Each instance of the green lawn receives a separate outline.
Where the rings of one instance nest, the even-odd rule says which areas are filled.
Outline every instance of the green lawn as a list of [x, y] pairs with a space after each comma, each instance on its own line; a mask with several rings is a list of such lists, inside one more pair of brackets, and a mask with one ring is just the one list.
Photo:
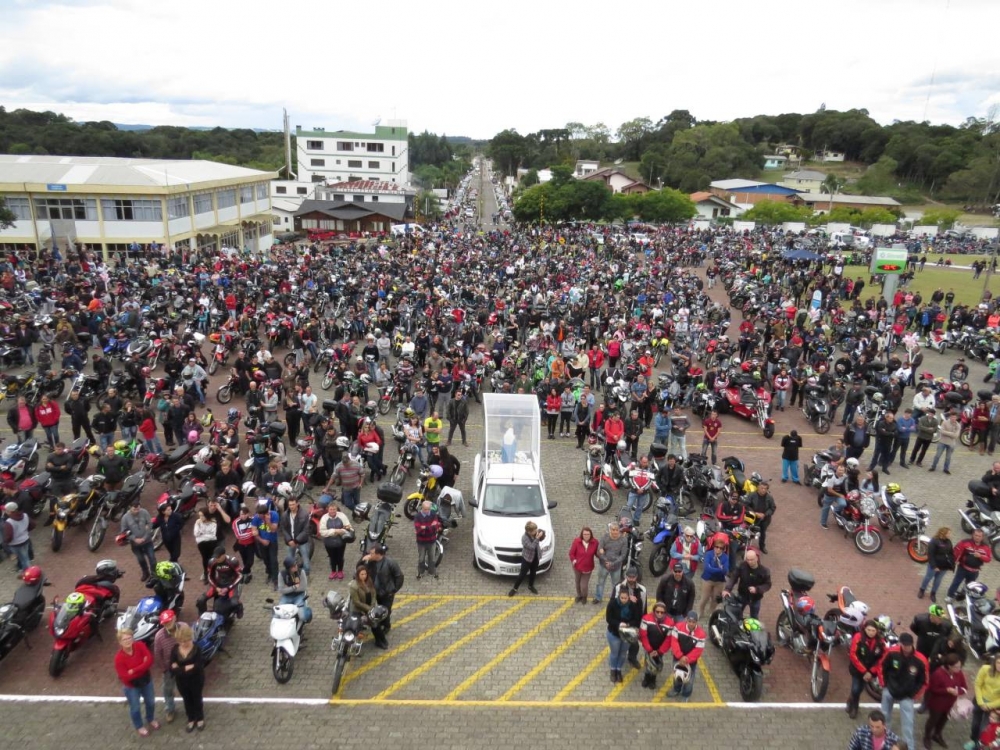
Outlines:
[[[946, 292], [954, 290], [957, 303], [970, 305], [977, 304], [981, 299], [986, 279], [985, 271], [978, 280], [973, 280], [973, 270], [933, 266], [937, 256], [928, 256], [928, 262], [923, 272], [918, 271], [909, 287], [915, 292], [919, 292], [924, 300], [929, 300], [932, 293], [939, 288]], [[857, 266], [847, 266], [845, 273], [853, 277], [862, 276], [867, 283], [869, 276], [867, 267]], [[1000, 294], [1000, 273], [991, 275], [989, 283], [989, 288], [995, 297]], [[987, 256], [960, 256], [952, 256], [954, 262], [964, 262], [970, 265], [974, 259]]]

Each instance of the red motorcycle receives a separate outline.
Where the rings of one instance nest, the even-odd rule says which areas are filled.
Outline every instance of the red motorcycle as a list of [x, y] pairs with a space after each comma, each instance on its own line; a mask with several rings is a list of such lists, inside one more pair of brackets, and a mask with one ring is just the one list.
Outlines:
[[48, 627], [55, 640], [50, 658], [49, 672], [52, 677], [59, 677], [64, 670], [70, 653], [80, 647], [91, 637], [99, 634], [99, 627], [107, 619], [114, 620], [120, 598], [120, 590], [116, 583], [125, 574], [118, 569], [115, 560], [105, 559], [96, 564], [95, 575], [84, 577], [78, 581], [73, 592], [69, 594], [61, 604], [54, 601]]
[[318, 459], [318, 453], [314, 445], [309, 445], [302, 453], [298, 470], [292, 482], [293, 497], [301, 498], [312, 483], [312, 477], [313, 473], [316, 468]]
[[722, 398], [719, 403], [735, 414], [757, 423], [763, 433], [764, 437], [769, 439], [774, 436], [775, 422], [770, 416], [771, 395], [766, 391], [762, 385], [739, 384], [731, 383], [721, 391]]
[[151, 478], [164, 483], [172, 483], [176, 486], [174, 472], [189, 462], [189, 460], [204, 444], [199, 441], [192, 444], [184, 444], [174, 449], [168, 454], [149, 454], [144, 457], [142, 470], [147, 480]]
[[227, 332], [215, 333], [209, 335], [209, 340], [214, 346], [209, 364], [208, 363], [207, 374], [213, 375], [217, 372], [220, 366], [227, 366], [229, 356], [233, 347], [233, 335]]
[[[161, 395], [169, 396], [169, 381], [166, 377], [152, 378], [147, 376], [146, 385], [146, 391], [144, 395], [143, 405], [147, 407], [151, 406]], [[151, 373], [151, 368], [147, 367], [144, 371], [148, 369]]]

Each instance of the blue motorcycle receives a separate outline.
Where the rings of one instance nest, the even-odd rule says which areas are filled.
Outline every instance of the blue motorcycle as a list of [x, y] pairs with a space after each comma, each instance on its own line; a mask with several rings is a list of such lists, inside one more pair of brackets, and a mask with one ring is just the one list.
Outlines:
[[220, 614], [213, 612], [204, 612], [193, 626], [193, 639], [201, 651], [206, 665], [210, 663], [218, 651], [224, 651], [223, 647], [226, 639], [225, 618]]
[[648, 565], [650, 573], [657, 577], [664, 575], [670, 567], [671, 562], [670, 551], [674, 542], [682, 532], [682, 526], [676, 514], [672, 497], [666, 496], [658, 499], [655, 508], [655, 514], [651, 525], [645, 536], [652, 541], [653, 546]]

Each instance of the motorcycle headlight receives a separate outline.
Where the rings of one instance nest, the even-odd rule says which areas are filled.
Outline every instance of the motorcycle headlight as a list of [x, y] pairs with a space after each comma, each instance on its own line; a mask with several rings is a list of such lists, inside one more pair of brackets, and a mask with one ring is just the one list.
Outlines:
[[356, 638], [356, 634], [352, 631], [345, 631], [342, 635], [344, 641], [348, 643], [353, 642]]
[[752, 660], [756, 663], [761, 663], [761, 657], [759, 653], [751, 648], [750, 653]]
[[61, 637], [65, 634], [67, 628], [63, 627], [59, 627], [57, 626], [53, 628], [53, 630], [56, 636]]

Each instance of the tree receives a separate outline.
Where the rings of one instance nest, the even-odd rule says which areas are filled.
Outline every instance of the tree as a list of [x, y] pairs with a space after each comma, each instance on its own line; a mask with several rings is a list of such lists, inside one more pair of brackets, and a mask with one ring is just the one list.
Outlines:
[[565, 164], [557, 164], [550, 167], [551, 175], [551, 180], [553, 187], [559, 188], [573, 180], [573, 168]]
[[821, 187], [821, 192], [830, 195], [829, 209], [832, 213], [833, 207], [833, 197], [839, 193], [844, 186], [844, 181], [838, 176], [831, 173], [826, 176], [823, 181]]
[[622, 123], [617, 132], [617, 137], [621, 145], [621, 152], [622, 158], [631, 161], [639, 160], [645, 140], [652, 129], [652, 123], [649, 117], [639, 117]]
[[0, 196], [0, 230], [6, 229], [12, 227], [17, 218], [13, 211], [8, 208], [4, 199]]
[[750, 220], [766, 225], [776, 225], [788, 222], [800, 222], [808, 220], [812, 213], [810, 209], [804, 206], [799, 207], [782, 202], [764, 200], [757, 203], [740, 217], [741, 219]]
[[664, 188], [656, 191], [650, 191], [637, 198], [635, 207], [640, 218], [644, 221], [660, 223], [672, 223], [684, 221], [696, 215], [696, 209], [689, 196], [679, 191], [669, 188]]
[[502, 174], [514, 175], [528, 155], [528, 151], [525, 137], [521, 135], [514, 129], [507, 129], [498, 134], [491, 139], [487, 148], [488, 154], [494, 161]]
[[531, 169], [520, 179], [520, 184], [525, 187], [530, 187], [539, 184], [539, 177], [537, 169]]
[[953, 209], [942, 208], [940, 209], [933, 209], [925, 212], [920, 220], [921, 224], [929, 226], [937, 226], [942, 229], [950, 229], [955, 223], [961, 214], [961, 211]]
[[418, 217], [425, 221], [439, 219], [442, 213], [439, 200], [435, 194], [429, 190], [421, 190], [416, 197], [415, 207]]

